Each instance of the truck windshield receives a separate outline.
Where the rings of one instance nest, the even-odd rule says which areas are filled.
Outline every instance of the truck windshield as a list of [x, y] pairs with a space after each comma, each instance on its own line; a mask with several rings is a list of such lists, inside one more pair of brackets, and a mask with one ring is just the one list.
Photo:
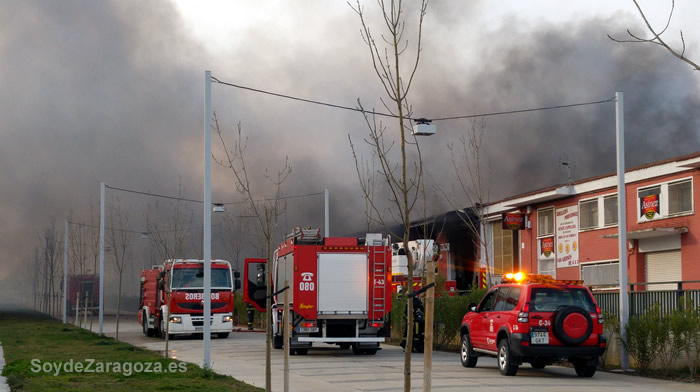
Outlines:
[[595, 312], [596, 308], [587, 290], [583, 289], [563, 288], [551, 288], [533, 288], [531, 295], [531, 311], [549, 312], [556, 311], [559, 307], [566, 306], [577, 306], [582, 308], [589, 312]]
[[[199, 268], [176, 268], [173, 270], [172, 281], [172, 289], [201, 289], [204, 285], [204, 279], [203, 270]], [[211, 268], [211, 287], [221, 289], [232, 289], [231, 281], [230, 270], [227, 268]]]

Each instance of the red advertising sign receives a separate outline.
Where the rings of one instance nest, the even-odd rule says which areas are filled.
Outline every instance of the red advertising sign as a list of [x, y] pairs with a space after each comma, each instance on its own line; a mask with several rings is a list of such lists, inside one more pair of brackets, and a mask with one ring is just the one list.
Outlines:
[[542, 255], [546, 258], [550, 257], [554, 251], [554, 239], [555, 238], [551, 237], [540, 238], [540, 249], [541, 255]]
[[523, 230], [525, 225], [525, 218], [524, 214], [504, 214], [502, 220], [502, 228], [505, 230]]
[[660, 209], [659, 196], [660, 195], [656, 194], [645, 196], [640, 198], [640, 218], [645, 216], [647, 220], [652, 220], [660, 214]]

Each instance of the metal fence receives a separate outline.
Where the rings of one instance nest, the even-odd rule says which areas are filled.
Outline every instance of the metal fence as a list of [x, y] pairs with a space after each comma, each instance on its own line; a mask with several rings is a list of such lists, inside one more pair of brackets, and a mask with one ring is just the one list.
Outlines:
[[[645, 285], [646, 286], [653, 285], [654, 283], [639, 284], [631, 285], [632, 291], [628, 292], [629, 298], [629, 312], [630, 316], [645, 314], [652, 305], [658, 304], [660, 309], [661, 315], [666, 315], [671, 313], [678, 309], [679, 302], [683, 298], [690, 298], [694, 307], [698, 309], [700, 302], [700, 290], [695, 289], [691, 290], [686, 290], [682, 289], [682, 283], [690, 283], [688, 282], [674, 282], [679, 284], [679, 289], [675, 290], [650, 290], [646, 291], [634, 290], [635, 286]], [[594, 292], [593, 294], [596, 301], [603, 312], [619, 318], [619, 291], [617, 292]]]

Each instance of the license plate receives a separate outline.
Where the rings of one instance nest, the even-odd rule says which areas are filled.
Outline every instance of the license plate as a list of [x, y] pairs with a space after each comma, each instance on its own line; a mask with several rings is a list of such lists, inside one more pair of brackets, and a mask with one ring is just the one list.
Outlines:
[[197, 326], [193, 328], [196, 330], [194, 331], [199, 331], [203, 330], [203, 327], [201, 326]]
[[549, 344], [549, 334], [547, 330], [534, 330], [530, 332], [530, 338], [531, 344], [538, 345], [544, 345]]

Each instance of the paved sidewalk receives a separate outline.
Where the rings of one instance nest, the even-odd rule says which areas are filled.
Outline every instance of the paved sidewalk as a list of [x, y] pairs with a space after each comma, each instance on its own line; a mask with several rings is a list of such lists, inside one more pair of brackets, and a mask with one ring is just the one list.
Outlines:
[[[5, 377], [0, 376], [0, 392], [10, 392], [10, 389]], [[1, 343], [0, 345], [0, 374], [2, 374], [3, 369], [5, 365], [4, 355]]]

